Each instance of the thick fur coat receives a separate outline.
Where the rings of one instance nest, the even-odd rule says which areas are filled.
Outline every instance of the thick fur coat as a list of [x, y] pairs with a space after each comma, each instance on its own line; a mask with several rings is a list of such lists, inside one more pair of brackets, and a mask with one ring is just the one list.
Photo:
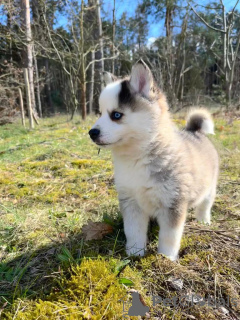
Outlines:
[[115, 182], [119, 197], [120, 207], [124, 222], [124, 229], [127, 241], [126, 250], [129, 255], [144, 255], [147, 242], [147, 234], [148, 224], [151, 217], [156, 218], [160, 226], [158, 252], [168, 256], [172, 261], [177, 259], [185, 221], [188, 209], [194, 207], [197, 220], [206, 223], [210, 223], [210, 212], [215, 197], [218, 172], [218, 154], [206, 134], [214, 132], [214, 126], [210, 114], [204, 109], [193, 110], [188, 117], [186, 127], [182, 132], [176, 128], [170, 117], [165, 96], [154, 84], [152, 73], [144, 62], [140, 60], [133, 67], [130, 77], [122, 80], [115, 80], [112, 75], [105, 73], [105, 79], [108, 84], [101, 94], [99, 100], [101, 115], [89, 133], [93, 141], [98, 145], [112, 150], [115, 173]]

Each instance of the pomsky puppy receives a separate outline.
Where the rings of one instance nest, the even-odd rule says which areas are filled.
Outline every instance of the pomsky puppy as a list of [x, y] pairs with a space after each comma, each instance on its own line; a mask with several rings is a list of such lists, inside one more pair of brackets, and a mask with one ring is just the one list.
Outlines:
[[148, 224], [151, 217], [156, 218], [160, 226], [158, 252], [168, 256], [172, 261], [177, 259], [186, 216], [188, 209], [194, 207], [198, 221], [210, 224], [210, 215], [215, 196], [218, 173], [218, 154], [205, 134], [214, 134], [214, 125], [210, 115], [205, 109], [198, 109], [189, 113], [185, 129], [181, 131], [177, 129], [170, 117], [165, 96], [155, 85], [151, 71], [143, 61], [139, 60], [133, 67], [130, 77], [118, 81], [110, 73], [104, 73], [107, 85], [101, 93], [99, 100], [101, 115], [89, 132], [91, 139], [100, 147], [111, 148], [113, 157], [115, 172], [115, 182], [119, 197], [120, 207], [124, 222], [124, 229], [127, 241], [126, 246], [127, 255], [143, 255], [146, 247]]

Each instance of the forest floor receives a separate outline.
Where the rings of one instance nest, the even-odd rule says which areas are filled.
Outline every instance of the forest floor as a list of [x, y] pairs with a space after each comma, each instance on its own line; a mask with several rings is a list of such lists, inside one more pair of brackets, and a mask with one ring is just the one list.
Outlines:
[[[212, 212], [212, 226], [205, 226], [196, 222], [191, 211], [187, 220], [178, 262], [172, 262], [157, 253], [158, 226], [151, 222], [149, 233], [150, 242], [146, 256], [142, 258], [127, 257], [124, 250], [125, 240], [113, 178], [113, 170], [110, 151], [101, 150], [100, 155], [88, 136], [88, 131], [95, 119], [91, 118], [84, 122], [78, 121], [68, 122], [67, 115], [41, 120], [41, 124], [32, 131], [25, 129], [18, 123], [0, 127], [0, 289], [0, 319], [17, 319], [21, 320], [44, 319], [122, 319], [131, 304], [131, 289], [137, 290], [150, 310], [145, 317], [131, 317], [131, 319], [240, 319], [240, 177], [240, 119], [233, 115], [225, 115], [216, 117], [216, 135], [211, 138], [220, 153], [221, 167], [217, 196]], [[104, 234], [103, 225], [88, 225], [84, 235], [82, 228], [89, 220], [96, 222], [105, 222], [109, 227], [104, 238], [96, 240]], [[184, 120], [177, 118], [176, 122], [180, 127], [184, 125]], [[92, 235], [92, 240], [86, 240], [86, 236]], [[160, 297], [165, 300], [160, 304]]]

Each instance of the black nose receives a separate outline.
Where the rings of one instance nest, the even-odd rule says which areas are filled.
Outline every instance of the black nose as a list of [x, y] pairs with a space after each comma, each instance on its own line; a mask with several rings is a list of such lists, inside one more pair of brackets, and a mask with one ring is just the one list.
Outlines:
[[95, 141], [98, 137], [100, 134], [100, 130], [98, 129], [91, 129], [89, 132], [89, 134], [92, 140]]

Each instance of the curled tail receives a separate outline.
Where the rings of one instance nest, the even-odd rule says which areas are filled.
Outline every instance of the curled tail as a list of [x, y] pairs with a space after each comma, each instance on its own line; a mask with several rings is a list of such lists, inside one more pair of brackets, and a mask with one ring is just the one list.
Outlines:
[[205, 109], [200, 108], [202, 109], [194, 109], [189, 112], [186, 122], [186, 130], [192, 132], [200, 132], [206, 134], [214, 134], [214, 124], [210, 113]]

